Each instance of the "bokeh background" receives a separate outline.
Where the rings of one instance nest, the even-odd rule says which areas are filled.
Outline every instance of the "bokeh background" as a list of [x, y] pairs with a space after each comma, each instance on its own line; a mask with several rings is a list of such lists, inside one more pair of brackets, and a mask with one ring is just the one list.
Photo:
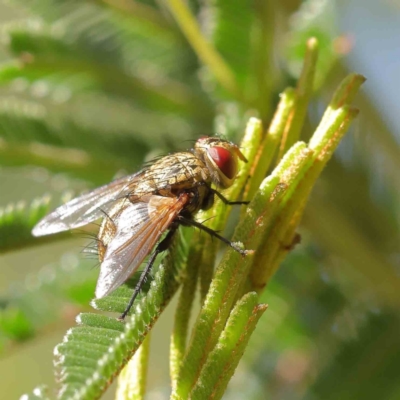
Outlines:
[[[398, 110], [400, 87], [400, 1], [394, 0], [279, 1], [188, 1], [194, 14], [198, 16], [203, 31], [234, 69], [238, 81], [246, 90], [246, 99], [239, 99], [221, 87], [209, 69], [200, 62], [168, 10], [167, 2], [148, 0], [65, 1], [17, 0], [0, 4], [1, 39], [0, 58], [0, 166], [0, 223], [5, 226], [5, 215], [19, 209], [28, 211], [32, 200], [48, 192], [56, 205], [66, 192], [83, 190], [110, 181], [114, 176], [137, 170], [143, 161], [161, 153], [190, 147], [188, 140], [217, 131], [239, 140], [248, 116], [257, 114], [267, 124], [284, 87], [296, 84], [305, 40], [313, 34], [320, 39], [321, 51], [316, 86], [302, 137], [310, 137], [336, 84], [351, 70], [363, 74], [369, 79], [355, 102], [362, 111], [314, 190], [301, 227], [302, 242], [285, 261], [262, 298], [270, 307], [262, 318], [226, 394], [226, 399], [376, 399], [395, 400], [400, 398], [400, 269], [399, 228], [400, 114]], [[19, 237], [18, 230], [8, 237], [0, 230], [3, 251], [0, 255], [0, 366], [1, 398], [14, 399], [42, 383], [54, 388], [52, 351], [81, 310], [88, 310], [97, 274], [94, 260], [85, 260], [79, 251], [89, 242], [78, 235], [38, 246]], [[174, 306], [173, 302], [157, 323], [152, 340], [148, 399], [168, 398], [168, 351]], [[262, 53], [251, 53], [249, 29], [263, 32], [265, 41]], [[254, 7], [260, 7], [265, 13], [254, 16]], [[113, 399], [113, 387], [104, 397]]]

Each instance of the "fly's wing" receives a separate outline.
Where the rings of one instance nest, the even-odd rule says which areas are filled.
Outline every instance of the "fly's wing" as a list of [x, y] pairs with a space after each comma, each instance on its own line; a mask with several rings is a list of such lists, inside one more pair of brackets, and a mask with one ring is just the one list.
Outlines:
[[101, 267], [96, 289], [96, 298], [101, 298], [109, 294], [127, 280], [131, 275], [138, 268], [145, 258], [151, 251], [161, 236], [168, 228], [187, 202], [187, 196], [181, 196], [178, 198], [171, 198], [159, 196], [149, 196], [146, 202], [141, 201], [136, 203], [127, 202], [126, 206], [123, 211], [118, 214], [118, 216], [114, 222], [116, 226], [116, 233], [107, 248]]
[[132, 191], [143, 173], [143, 170], [135, 174], [119, 179], [76, 198], [59, 207], [41, 220], [32, 230], [33, 236], [40, 236], [52, 234], [80, 227], [96, 220], [101, 217], [111, 209], [117, 199]]

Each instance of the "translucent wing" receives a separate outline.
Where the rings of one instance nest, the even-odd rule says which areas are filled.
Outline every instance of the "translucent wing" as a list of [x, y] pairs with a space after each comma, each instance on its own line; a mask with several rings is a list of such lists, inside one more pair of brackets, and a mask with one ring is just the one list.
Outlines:
[[96, 297], [101, 298], [112, 292], [129, 278], [134, 271], [136, 271], [145, 258], [151, 251], [161, 236], [168, 228], [187, 202], [188, 197], [183, 195], [178, 198], [172, 198], [157, 196], [149, 196], [146, 201], [142, 201], [135, 203], [126, 201], [123, 209], [113, 221], [116, 226], [116, 233], [108, 246], [102, 263], [100, 269], [100, 273], [96, 289]]
[[108, 212], [114, 205], [116, 200], [126, 194], [133, 190], [134, 187], [144, 172], [141, 171], [136, 174], [119, 179], [76, 198], [59, 207], [41, 220], [34, 228], [31, 233], [35, 236], [40, 236], [52, 234], [80, 227], [94, 221], [99, 218], [104, 216], [104, 212]]

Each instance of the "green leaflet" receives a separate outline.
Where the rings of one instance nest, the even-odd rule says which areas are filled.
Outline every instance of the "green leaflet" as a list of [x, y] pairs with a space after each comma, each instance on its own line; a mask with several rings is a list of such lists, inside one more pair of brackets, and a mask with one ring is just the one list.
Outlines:
[[[98, 398], [111, 383], [118, 373], [127, 363], [148, 333], [160, 314], [175, 292], [182, 278], [182, 272], [186, 259], [187, 249], [182, 240], [182, 236], [178, 235], [155, 275], [148, 292], [141, 300], [136, 302], [130, 314], [125, 323], [118, 322], [114, 318], [101, 315], [85, 314], [78, 315], [78, 326], [71, 329], [67, 332], [63, 342], [56, 347], [56, 363], [61, 387], [58, 399], [89, 399]], [[106, 298], [93, 301], [93, 305], [100, 310], [122, 313], [133, 291], [125, 286], [121, 287]]]
[[49, 212], [49, 203], [50, 199], [46, 197], [43, 198], [32, 201], [31, 204], [27, 205], [23, 202], [8, 205], [4, 208], [0, 208], [0, 253], [12, 250], [18, 247], [25, 247], [40, 242], [46, 242], [56, 240], [46, 237], [39, 239], [32, 236], [31, 231], [35, 224]]

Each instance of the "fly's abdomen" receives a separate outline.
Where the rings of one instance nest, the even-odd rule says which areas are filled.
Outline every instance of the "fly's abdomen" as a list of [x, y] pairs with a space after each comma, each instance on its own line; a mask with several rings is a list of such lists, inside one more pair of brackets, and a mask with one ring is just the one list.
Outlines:
[[116, 232], [116, 228], [112, 218], [107, 216], [103, 220], [98, 234], [97, 241], [97, 245], [99, 260], [101, 262], [103, 262], [107, 250], [108, 244], [114, 239]]

